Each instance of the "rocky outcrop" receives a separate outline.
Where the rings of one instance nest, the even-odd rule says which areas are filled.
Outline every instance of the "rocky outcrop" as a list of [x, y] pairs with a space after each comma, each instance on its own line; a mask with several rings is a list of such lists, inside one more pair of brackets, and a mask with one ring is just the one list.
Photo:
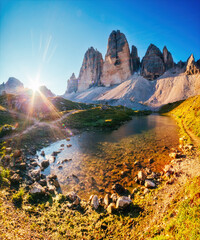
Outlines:
[[95, 85], [96, 86], [100, 85], [100, 78], [102, 73], [103, 61], [102, 54], [98, 51], [92, 47], [88, 49], [84, 56], [83, 62], [80, 71], [78, 79], [78, 90], [79, 92], [87, 89], [90, 87]]
[[188, 75], [190, 75], [200, 73], [200, 68], [196, 65], [199, 65], [195, 63], [195, 60], [193, 54], [190, 54], [192, 55], [188, 58], [187, 63], [186, 69], [185, 73]]
[[165, 67], [165, 71], [173, 67], [174, 67], [174, 62], [171, 54], [166, 47], [167, 46], [164, 46], [163, 51], [163, 59]]
[[108, 41], [107, 52], [105, 57], [105, 61], [103, 65], [103, 70], [101, 79], [101, 83], [105, 86], [108, 86], [121, 83], [122, 82], [131, 76], [130, 61], [130, 51], [126, 36], [118, 30], [116, 31], [112, 31], [112, 32], [109, 37]]
[[17, 79], [13, 77], [10, 77], [6, 83], [0, 84], [0, 94], [4, 93], [2, 92], [11, 93], [16, 93], [21, 91], [24, 90], [24, 86], [22, 82]]
[[146, 78], [150, 80], [154, 80], [165, 72], [165, 67], [163, 59], [163, 56], [160, 50], [155, 45], [151, 44], [150, 44], [145, 55], [142, 60], [141, 67], [141, 75]]
[[131, 74], [134, 74], [136, 71], [137, 73], [140, 67], [140, 57], [139, 59], [137, 49], [133, 44], [131, 51], [130, 58], [130, 62]]
[[75, 92], [78, 90], [78, 79], [76, 78], [74, 72], [71, 77], [70, 76], [70, 80], [69, 78], [67, 84], [67, 89], [66, 93], [70, 93]]

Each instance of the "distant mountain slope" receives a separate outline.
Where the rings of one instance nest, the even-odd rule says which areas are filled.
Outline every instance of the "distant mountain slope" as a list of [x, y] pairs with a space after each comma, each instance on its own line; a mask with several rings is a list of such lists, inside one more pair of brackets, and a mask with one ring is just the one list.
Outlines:
[[157, 80], [153, 81], [149, 81], [145, 79], [141, 76], [134, 75], [126, 81], [118, 85], [110, 87], [94, 87], [86, 90], [80, 93], [73, 93], [64, 95], [64, 97], [73, 101], [89, 103], [99, 103], [97, 102], [107, 103], [111, 105], [123, 105], [131, 108], [142, 109], [151, 108], [155, 109], [165, 104], [177, 101], [186, 99], [189, 97], [194, 96], [200, 94], [200, 74], [191, 75], [187, 75], [178, 71], [176, 73], [175, 69], [168, 71], [161, 77]]

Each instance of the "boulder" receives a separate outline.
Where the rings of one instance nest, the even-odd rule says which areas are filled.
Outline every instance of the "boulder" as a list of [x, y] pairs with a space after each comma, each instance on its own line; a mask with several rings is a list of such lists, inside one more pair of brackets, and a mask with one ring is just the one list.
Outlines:
[[78, 198], [79, 198], [76, 193], [72, 191], [73, 192], [70, 192], [66, 194], [66, 198], [68, 199], [72, 202], [73, 202]]
[[116, 206], [117, 210], [119, 208], [124, 208], [128, 206], [132, 203], [132, 200], [128, 197], [124, 196], [120, 196], [122, 197], [119, 197], [117, 201]]
[[136, 71], [137, 73], [140, 67], [140, 57], [139, 59], [137, 49], [133, 44], [131, 51], [130, 58], [130, 62], [131, 74], [134, 74]]
[[116, 203], [118, 198], [118, 195], [115, 193], [114, 192], [111, 196], [112, 202]]
[[109, 194], [106, 194], [104, 198], [104, 203], [107, 207], [109, 205], [110, 201], [110, 199]]
[[114, 184], [112, 187], [112, 191], [113, 189], [116, 193], [121, 195], [127, 192], [125, 188], [120, 184], [116, 183], [118, 184]]
[[13, 155], [14, 158], [16, 158], [20, 157], [22, 153], [21, 150], [14, 150]]
[[118, 30], [116, 31], [112, 31], [112, 32], [109, 37], [108, 41], [107, 52], [105, 57], [105, 61], [103, 65], [103, 67], [101, 79], [101, 83], [105, 86], [109, 86], [114, 84], [118, 84], [126, 80], [131, 76], [130, 59], [130, 51], [126, 36]]
[[200, 69], [195, 62], [195, 60], [193, 54], [190, 54], [192, 55], [188, 58], [187, 63], [185, 74], [190, 75], [200, 73]]
[[83, 62], [80, 71], [78, 79], [78, 91], [80, 92], [85, 90], [92, 86], [96, 86], [100, 85], [100, 78], [102, 73], [103, 61], [102, 54], [98, 51], [96, 50], [92, 47], [90, 47], [86, 52], [84, 56]]
[[163, 59], [163, 56], [160, 50], [155, 45], [151, 44], [150, 44], [145, 55], [142, 60], [141, 65], [141, 75], [149, 80], [154, 80], [165, 72], [165, 67]]
[[112, 214], [114, 209], [116, 208], [115, 203], [110, 203], [107, 208], [107, 212], [110, 214]]
[[43, 160], [41, 163], [41, 165], [43, 168], [47, 168], [49, 165], [49, 160]]
[[146, 178], [147, 177], [145, 173], [143, 171], [139, 171], [137, 175], [138, 176], [138, 180], [141, 182], [143, 182]]
[[96, 210], [97, 210], [99, 206], [99, 202], [98, 197], [97, 195], [94, 195], [91, 200], [91, 206]]
[[145, 180], [145, 187], [148, 188], [155, 188], [156, 187], [155, 183], [149, 180]]
[[19, 174], [16, 173], [10, 177], [10, 180], [12, 184], [19, 184], [19, 183], [22, 179]]
[[38, 181], [40, 178], [40, 169], [35, 169], [37, 170], [33, 170], [32, 169], [31, 174], [32, 177], [37, 179]]
[[35, 182], [36, 183], [32, 183], [34, 184], [32, 185], [30, 190], [30, 194], [39, 194], [44, 195], [46, 192], [44, 188], [45, 187], [42, 187], [39, 183]]

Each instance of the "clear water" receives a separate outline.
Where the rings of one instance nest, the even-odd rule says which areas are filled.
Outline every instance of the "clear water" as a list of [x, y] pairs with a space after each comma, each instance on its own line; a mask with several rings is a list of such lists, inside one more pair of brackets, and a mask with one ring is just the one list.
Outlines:
[[[55, 173], [58, 177], [61, 187], [63, 193], [73, 190], [77, 192], [82, 197], [86, 198], [93, 193], [103, 194], [111, 189], [112, 184], [118, 182], [129, 188], [134, 187], [134, 177], [139, 169], [134, 164], [135, 161], [140, 161], [143, 167], [149, 167], [154, 171], [160, 171], [165, 164], [169, 162], [169, 156], [170, 148], [178, 146], [178, 128], [174, 120], [169, 117], [157, 115], [151, 115], [149, 116], [135, 117], [130, 121], [126, 123], [118, 129], [110, 132], [84, 132], [78, 135], [70, 137], [70, 141], [65, 140], [60, 140], [43, 149], [37, 153], [40, 161], [44, 159], [49, 159], [51, 163], [49, 167], [45, 169], [44, 174]], [[54, 163], [51, 156], [53, 151], [57, 151], [62, 148], [56, 159]], [[129, 171], [127, 175], [122, 177], [122, 171], [126, 171], [128, 167]], [[154, 163], [150, 165], [148, 159], [153, 157]], [[44, 158], [40, 154], [42, 150], [46, 153]], [[65, 159], [73, 159], [70, 161], [60, 163]], [[67, 147], [68, 143], [73, 146]], [[58, 166], [63, 166], [59, 170]], [[60, 146], [64, 143], [64, 147]]]

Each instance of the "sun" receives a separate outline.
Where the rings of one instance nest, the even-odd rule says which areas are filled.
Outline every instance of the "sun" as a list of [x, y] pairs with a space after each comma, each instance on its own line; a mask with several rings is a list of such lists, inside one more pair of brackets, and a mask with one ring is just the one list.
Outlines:
[[39, 82], [35, 81], [36, 82], [32, 82], [30, 86], [30, 88], [33, 92], [37, 92], [38, 91], [41, 84]]

